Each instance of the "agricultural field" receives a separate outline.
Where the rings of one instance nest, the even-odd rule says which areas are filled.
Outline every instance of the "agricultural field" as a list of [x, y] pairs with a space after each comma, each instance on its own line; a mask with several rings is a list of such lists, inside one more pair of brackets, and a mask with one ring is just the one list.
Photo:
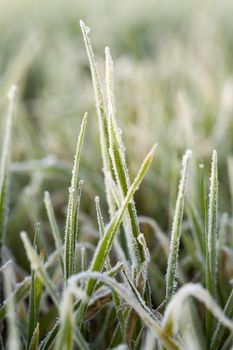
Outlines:
[[233, 83], [233, 1], [212, 2], [171, 0], [86, 1], [44, 0], [38, 1], [0, 0], [0, 158], [0, 349], [19, 350], [23, 349], [138, 350], [233, 350]]

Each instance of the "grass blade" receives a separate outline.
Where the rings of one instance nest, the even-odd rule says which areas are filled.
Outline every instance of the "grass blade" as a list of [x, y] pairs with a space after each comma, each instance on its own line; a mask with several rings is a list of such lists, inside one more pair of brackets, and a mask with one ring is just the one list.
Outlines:
[[2, 148], [1, 160], [0, 171], [0, 267], [2, 264], [2, 247], [4, 244], [7, 220], [8, 203], [9, 191], [9, 174], [10, 154], [10, 150], [12, 122], [14, 110], [15, 101], [16, 97], [16, 86], [12, 86], [8, 94], [8, 98], [9, 102], [8, 111], [6, 119], [6, 123]]
[[7, 303], [8, 313], [8, 328], [9, 330], [7, 340], [7, 349], [21, 350], [20, 349], [20, 344], [18, 331], [16, 323], [17, 317], [15, 310], [14, 299], [10, 297], [12, 294], [12, 282], [14, 281], [15, 277], [11, 266], [7, 266], [9, 267], [3, 271], [4, 279], [4, 283], [5, 295], [9, 297], [8, 298], [9, 302]]
[[167, 306], [164, 317], [163, 322], [163, 326], [165, 331], [169, 334], [178, 334], [178, 322], [182, 311], [183, 305], [186, 299], [190, 296], [195, 298], [204, 304], [219, 321], [226, 327], [233, 331], [233, 322], [228, 318], [225, 315], [208, 291], [199, 284], [188, 283], [180, 288], [176, 294], [173, 297], [170, 302]]
[[108, 189], [107, 182], [107, 174], [112, 174], [111, 160], [108, 152], [109, 148], [108, 128], [107, 119], [104, 100], [102, 89], [99, 76], [91, 43], [89, 36], [89, 28], [85, 25], [83, 21], [80, 21], [80, 25], [85, 45], [90, 67], [94, 91], [98, 120], [101, 152], [103, 164], [103, 170], [105, 182], [105, 186], [107, 199], [109, 208], [109, 213], [111, 218], [113, 216], [115, 211], [115, 207], [114, 202], [110, 193]]
[[[130, 186], [130, 182], [128, 170], [126, 162], [125, 153], [125, 148], [122, 140], [121, 133], [120, 129], [118, 127], [115, 115], [115, 107], [113, 87], [114, 80], [113, 71], [113, 63], [110, 52], [109, 48], [105, 48], [106, 62], [106, 90], [108, 105], [108, 130], [110, 145], [109, 151], [111, 158], [115, 176], [117, 184], [121, 194], [121, 197], [125, 197]], [[129, 232], [128, 239], [128, 243], [129, 251], [131, 255], [131, 259], [134, 264], [136, 268], [139, 272], [141, 264], [145, 261], [144, 253], [142, 247], [138, 241], [138, 237], [140, 234], [140, 230], [139, 223], [137, 218], [137, 214], [134, 202], [132, 201], [128, 207], [128, 215], [126, 215], [128, 223], [127, 227], [126, 232]]]
[[28, 346], [28, 350], [36, 350], [37, 348], [37, 347], [39, 340], [39, 323], [37, 323], [37, 324], [32, 335], [29, 347]]
[[[105, 231], [104, 237], [100, 240], [95, 252], [93, 259], [90, 266], [90, 271], [101, 271], [106, 260], [109, 254], [113, 241], [121, 222], [122, 218], [127, 207], [129, 203], [132, 199], [135, 192], [138, 188], [142, 180], [152, 161], [156, 146], [155, 144], [146, 157], [140, 169], [123, 202], [119, 210], [108, 226]], [[94, 288], [95, 281], [89, 280], [87, 284], [86, 291], [87, 296], [90, 297]], [[79, 309], [77, 319], [79, 325], [83, 317], [84, 312], [86, 305], [82, 304]]]
[[51, 201], [50, 195], [48, 191], [45, 191], [44, 196], [44, 203], [46, 208], [47, 214], [51, 228], [53, 237], [55, 242], [56, 250], [59, 252], [61, 265], [62, 269], [62, 271], [64, 266], [63, 261], [63, 247], [61, 238], [58, 226], [56, 220], [53, 208]]
[[[225, 330], [224, 324], [223, 326], [221, 323], [222, 322], [219, 322], [215, 330], [213, 337], [211, 341], [210, 349], [213, 350], [215, 350], [220, 349], [220, 345], [222, 341]], [[232, 289], [228, 299], [225, 306], [224, 311], [224, 315], [230, 319], [232, 319], [233, 315], [233, 289]]]
[[121, 298], [122, 298], [135, 310], [157, 338], [168, 350], [178, 350], [176, 345], [166, 334], [151, 314], [145, 310], [137, 300], [134, 295], [130, 290], [123, 285], [117, 282], [113, 279], [100, 272], [93, 272], [87, 271], [89, 272], [83, 272], [71, 277], [69, 281], [69, 285], [75, 287], [76, 283], [82, 279], [86, 279], [90, 280], [97, 279], [102, 281], [107, 284], [117, 292]]
[[60, 310], [60, 331], [55, 346], [56, 350], [71, 350], [73, 347], [73, 331], [74, 327], [73, 323], [74, 321], [72, 307], [73, 302], [71, 293], [69, 291], [65, 291], [61, 305]]
[[78, 202], [78, 177], [79, 165], [83, 140], [87, 122], [87, 114], [85, 114], [83, 118], [78, 139], [76, 151], [72, 173], [71, 185], [69, 189], [69, 196], [67, 212], [66, 227], [65, 231], [64, 252], [64, 276], [66, 281], [74, 273], [75, 263], [75, 254], [76, 234], [77, 218], [76, 218]]
[[39, 278], [46, 288], [52, 299], [57, 308], [59, 304], [57, 295], [56, 290], [45, 269], [39, 257], [34, 250], [30, 242], [26, 233], [27, 232], [21, 232], [20, 236], [23, 242], [27, 255], [32, 267], [36, 272]]
[[[218, 219], [218, 180], [217, 157], [217, 151], [213, 150], [211, 170], [209, 198], [208, 215], [207, 237], [206, 244], [206, 286], [211, 295], [216, 297], [217, 277], [217, 241]], [[213, 321], [211, 313], [207, 311], [206, 318], [206, 326], [207, 338], [210, 339], [213, 326]]]
[[174, 217], [173, 221], [169, 253], [167, 270], [166, 279], [166, 303], [169, 302], [176, 288], [176, 275], [178, 258], [180, 241], [181, 233], [181, 227], [183, 216], [184, 201], [186, 180], [187, 175], [188, 163], [191, 156], [191, 152], [192, 151], [188, 150], [183, 157], [182, 163], [181, 176], [179, 186], [178, 194], [176, 204]]

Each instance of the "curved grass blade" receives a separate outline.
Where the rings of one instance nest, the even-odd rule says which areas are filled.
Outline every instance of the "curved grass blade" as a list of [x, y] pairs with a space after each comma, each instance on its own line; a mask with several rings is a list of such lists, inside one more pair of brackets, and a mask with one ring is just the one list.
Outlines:
[[80, 158], [83, 141], [85, 131], [87, 122], [87, 114], [85, 114], [83, 118], [78, 139], [75, 157], [74, 160], [74, 164], [72, 172], [71, 186], [69, 189], [69, 196], [67, 212], [66, 225], [65, 233], [64, 250], [64, 276], [66, 281], [74, 272], [75, 266], [75, 254], [76, 236], [77, 216], [76, 218], [78, 206], [78, 175]]
[[151, 330], [158, 340], [169, 350], [178, 350], [178, 348], [171, 338], [167, 336], [167, 335], [151, 314], [144, 309], [135, 297], [133, 293], [127, 288], [122, 284], [117, 282], [113, 279], [100, 272], [93, 272], [87, 271], [89, 272], [83, 272], [73, 276], [69, 280], [69, 286], [75, 286], [78, 281], [85, 279], [90, 280], [97, 279], [102, 281], [107, 284], [117, 292], [121, 298], [122, 298], [136, 311], [145, 323]]
[[170, 302], [167, 306], [164, 317], [163, 321], [163, 325], [164, 329], [167, 333], [167, 334], [174, 335], [178, 333], [178, 323], [185, 300], [190, 296], [195, 298], [204, 304], [219, 321], [226, 327], [233, 331], [233, 321], [226, 317], [224, 313], [221, 309], [207, 290], [203, 288], [200, 284], [188, 283], [180, 288], [173, 297]]
[[188, 165], [191, 156], [191, 152], [192, 151], [188, 150], [183, 157], [182, 164], [181, 175], [178, 192], [172, 228], [171, 238], [170, 245], [166, 278], [166, 303], [169, 302], [176, 288], [176, 275], [178, 258], [180, 241], [181, 233], [181, 227], [183, 216], [184, 201], [185, 193], [185, 189], [187, 173]]

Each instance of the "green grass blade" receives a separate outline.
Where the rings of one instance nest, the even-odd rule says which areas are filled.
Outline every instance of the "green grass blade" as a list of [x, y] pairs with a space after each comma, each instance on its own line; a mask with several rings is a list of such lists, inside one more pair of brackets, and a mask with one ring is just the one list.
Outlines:
[[89, 28], [85, 25], [83, 21], [80, 21], [80, 25], [86, 49], [87, 54], [89, 61], [92, 79], [95, 97], [96, 106], [98, 119], [101, 152], [103, 163], [103, 169], [105, 181], [105, 186], [110, 216], [114, 215], [115, 207], [112, 197], [110, 193], [109, 193], [106, 179], [108, 173], [112, 174], [112, 169], [111, 162], [108, 151], [109, 150], [108, 127], [104, 99], [101, 85], [99, 76], [91, 43], [89, 36]]
[[209, 200], [208, 215], [208, 229], [207, 233], [208, 237], [207, 245], [208, 267], [207, 273], [208, 275], [207, 280], [208, 278], [208, 290], [212, 295], [216, 295], [217, 271], [217, 241], [218, 219], [218, 180], [217, 157], [217, 152], [213, 151], [211, 171], [210, 184]]
[[[155, 144], [144, 160], [142, 165], [122, 204], [121, 207], [109, 224], [105, 231], [104, 237], [100, 240], [91, 263], [90, 267], [90, 271], [101, 271], [109, 255], [110, 250], [112, 246], [113, 241], [121, 222], [124, 213], [127, 208], [129, 203], [132, 199], [135, 192], [138, 188], [142, 180], [152, 161], [156, 146]], [[95, 285], [95, 281], [89, 280], [87, 284], [86, 291], [87, 296], [90, 297]], [[83, 302], [79, 309], [77, 317], [78, 324], [81, 323], [86, 306]]]
[[189, 160], [191, 156], [191, 152], [192, 151], [188, 150], [183, 157], [182, 164], [181, 175], [178, 192], [172, 228], [170, 247], [167, 270], [166, 279], [166, 303], [169, 302], [176, 288], [176, 277], [178, 257], [179, 251], [181, 232], [181, 228], [183, 216], [184, 201], [187, 172]]
[[106, 228], [104, 236], [100, 241], [94, 256], [90, 267], [90, 271], [99, 271], [102, 269], [103, 265], [107, 258], [112, 245], [113, 240], [119, 227], [124, 213], [129, 203], [132, 199], [135, 192], [138, 188], [142, 180], [152, 161], [154, 155], [156, 144], [148, 154], [145, 159], [137, 175], [126, 196], [119, 210], [116, 215], [111, 221], [108, 227]]
[[[223, 339], [224, 333], [226, 329], [225, 328], [221, 323], [220, 321], [219, 323], [218, 323], [211, 341], [210, 349], [213, 350], [215, 350], [220, 349], [220, 345]], [[233, 315], [233, 289], [232, 289], [228, 299], [225, 306], [224, 311], [224, 315], [230, 319], [232, 319]]]
[[61, 305], [60, 310], [60, 328], [59, 335], [58, 335], [55, 347], [56, 350], [71, 350], [73, 347], [73, 337], [74, 321], [72, 307], [73, 302], [71, 293], [67, 290], [64, 294]]
[[[119, 189], [122, 197], [125, 197], [130, 186], [130, 182], [128, 170], [126, 162], [125, 152], [125, 148], [122, 140], [121, 133], [118, 127], [115, 115], [115, 107], [113, 87], [114, 82], [113, 67], [113, 63], [110, 52], [109, 48], [106, 48], [105, 52], [106, 58], [106, 90], [108, 105], [108, 130], [110, 145], [109, 151], [111, 158], [115, 176], [117, 183]], [[140, 234], [140, 230], [139, 223], [137, 218], [137, 214], [134, 202], [132, 201], [128, 207], [128, 215], [126, 215], [128, 223], [126, 231], [129, 233], [128, 238], [128, 243], [129, 251], [131, 255], [132, 262], [134, 263], [136, 269], [139, 270], [141, 265], [145, 260], [142, 247], [138, 241], [138, 237]]]
[[75, 288], [76, 283], [82, 279], [86, 279], [90, 280], [97, 279], [102, 281], [107, 284], [117, 292], [119, 296], [125, 300], [139, 315], [145, 323], [151, 330], [157, 339], [164, 345], [165, 345], [168, 350], [178, 350], [178, 349], [175, 343], [172, 339], [168, 337], [159, 324], [151, 314], [151, 313], [146, 311], [138, 301], [132, 292], [122, 284], [117, 282], [113, 279], [109, 277], [105, 274], [98, 272], [93, 272], [87, 271], [89, 272], [83, 272], [71, 277], [69, 281], [69, 285]]
[[[28, 327], [28, 334], [27, 341], [28, 349], [32, 339], [36, 327], [37, 325], [39, 309], [41, 293], [42, 289], [42, 284], [40, 280], [33, 269], [32, 268], [31, 275], [31, 285], [30, 289], [29, 306]], [[37, 234], [39, 231], [40, 226], [38, 224], [37, 226], [34, 239], [34, 241], [33, 248], [36, 249], [36, 240]]]
[[28, 350], [36, 350], [38, 345], [39, 339], [39, 323], [37, 323], [37, 324], [32, 335], [29, 347], [28, 346]]
[[49, 277], [45, 269], [45, 268], [36, 252], [34, 250], [32, 246], [26, 233], [27, 232], [21, 232], [20, 236], [23, 242], [27, 255], [28, 259], [30, 262], [33, 269], [34, 269], [38, 276], [40, 280], [46, 288], [52, 299], [56, 307], [58, 308], [59, 304], [57, 293], [55, 287]]
[[87, 121], [87, 114], [85, 114], [83, 118], [78, 139], [76, 151], [72, 173], [71, 185], [69, 189], [69, 196], [67, 212], [66, 227], [65, 231], [64, 252], [64, 276], [66, 281], [74, 272], [75, 264], [75, 251], [76, 237], [76, 233], [77, 217], [76, 219], [78, 200], [78, 176], [80, 159], [82, 146], [86, 127]]
[[[218, 219], [218, 180], [217, 157], [217, 151], [213, 150], [211, 170], [210, 183], [209, 199], [208, 214], [207, 239], [206, 244], [206, 286], [211, 295], [216, 296], [217, 280], [217, 241]], [[207, 339], [210, 339], [212, 331], [213, 325], [213, 319], [211, 313], [208, 311], [206, 315], [206, 327]]]
[[179, 318], [182, 312], [183, 306], [186, 299], [191, 296], [195, 298], [199, 301], [202, 302], [221, 323], [230, 330], [233, 331], [233, 321], [226, 317], [226, 316], [208, 291], [199, 284], [189, 283], [180, 288], [177, 292], [173, 297], [167, 306], [166, 309], [163, 321], [163, 325], [164, 329], [168, 334], [172, 334], [177, 335], [179, 330], [178, 325]]
[[6, 231], [7, 217], [8, 208], [9, 190], [9, 172], [11, 141], [11, 135], [12, 123], [16, 94], [16, 86], [12, 86], [8, 94], [8, 98], [9, 102], [8, 111], [6, 119], [6, 124], [4, 133], [4, 137], [2, 147], [1, 159], [0, 170], [0, 267], [2, 264], [2, 247], [4, 244], [5, 235]]
[[51, 201], [50, 195], [48, 191], [45, 191], [44, 196], [44, 203], [46, 208], [47, 214], [51, 228], [54, 241], [55, 241], [56, 250], [59, 252], [61, 265], [62, 271], [64, 266], [63, 261], [63, 246], [60, 233], [59, 230], [55, 216], [53, 208]]

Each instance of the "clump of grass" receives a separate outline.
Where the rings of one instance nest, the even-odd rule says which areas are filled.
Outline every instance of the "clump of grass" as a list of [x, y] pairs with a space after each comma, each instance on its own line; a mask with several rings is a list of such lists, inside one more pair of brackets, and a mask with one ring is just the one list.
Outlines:
[[[219, 245], [218, 208], [218, 183], [217, 152], [213, 151], [208, 208], [208, 216], [206, 220], [205, 188], [203, 184], [198, 203], [202, 204], [200, 209], [187, 190], [188, 165], [191, 154], [190, 149], [183, 155], [181, 174], [171, 230], [170, 245], [168, 250], [168, 239], [153, 219], [138, 216], [134, 197], [152, 163], [156, 148], [155, 143], [145, 157], [135, 178], [131, 181], [126, 159], [126, 153], [121, 132], [118, 125], [114, 96], [114, 71], [113, 62], [109, 48], [105, 49], [106, 67], [106, 98], [103, 91], [89, 36], [89, 30], [81, 20], [80, 24], [90, 65], [99, 124], [100, 147], [102, 155], [104, 183], [109, 216], [107, 225], [104, 221], [99, 196], [95, 197], [98, 230], [82, 236], [82, 230], [80, 210], [83, 181], [79, 179], [79, 165], [83, 157], [81, 153], [87, 124], [87, 114], [83, 118], [77, 144], [68, 197], [65, 227], [59, 226], [49, 193], [45, 192], [44, 201], [55, 249], [46, 257], [38, 238], [43, 234], [38, 223], [33, 244], [25, 231], [20, 234], [32, 272], [12, 288], [12, 283], [14, 274], [3, 256], [1, 271], [5, 277], [5, 300], [0, 307], [0, 320], [2, 324], [1, 344], [8, 349], [74, 349], [143, 349], [146, 343], [152, 348], [174, 350], [189, 348], [191, 343], [194, 349], [227, 349], [232, 340], [233, 324], [233, 300], [229, 280], [219, 278], [217, 263], [221, 258], [222, 250], [226, 249], [223, 236]], [[7, 197], [9, 190], [10, 139], [14, 97], [12, 92], [2, 155], [0, 196], [1, 200], [0, 214], [1, 218], [1, 245], [5, 248], [4, 234], [7, 217]], [[158, 249], [157, 253], [158, 259], [167, 259], [167, 271], [154, 261], [147, 244], [147, 238], [143, 233], [139, 222], [151, 224], [156, 233]], [[164, 293], [159, 304], [151, 291], [152, 281], [149, 273], [150, 269], [155, 269], [156, 279], [162, 281]], [[189, 210], [185, 211], [185, 194], [189, 199]], [[182, 323], [183, 318], [188, 320], [187, 325]], [[12, 267], [17, 272], [17, 266], [15, 262]], [[190, 181], [190, 186], [194, 186], [196, 181]], [[232, 228], [232, 221], [227, 223]], [[204, 267], [199, 266], [205, 261]], [[197, 305], [195, 299], [201, 304]]]

